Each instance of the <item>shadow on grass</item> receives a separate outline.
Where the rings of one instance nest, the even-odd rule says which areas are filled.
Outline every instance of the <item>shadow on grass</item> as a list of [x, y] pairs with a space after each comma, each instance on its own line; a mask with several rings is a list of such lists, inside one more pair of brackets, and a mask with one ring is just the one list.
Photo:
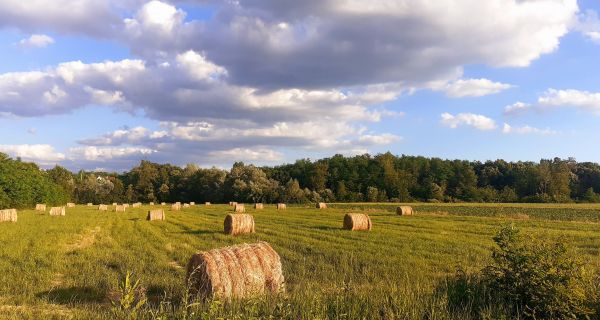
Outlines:
[[223, 232], [214, 231], [208, 230], [193, 230], [189, 229], [191, 230], [186, 230], [177, 232], [173, 232], [173, 233], [184, 234], [201, 235], [218, 234], [223, 234]]
[[337, 231], [342, 230], [344, 229], [340, 226], [341, 227], [325, 226], [316, 226], [315, 229], [327, 231], [331, 231], [335, 230]]
[[90, 287], [69, 287], [67, 288], [58, 288], [36, 294], [36, 297], [46, 299], [53, 303], [65, 305], [72, 304], [81, 304], [100, 303], [104, 301], [105, 293], [98, 290], [98, 289]]
[[142, 220], [141, 218], [132, 218], [127, 220], [135, 222]]

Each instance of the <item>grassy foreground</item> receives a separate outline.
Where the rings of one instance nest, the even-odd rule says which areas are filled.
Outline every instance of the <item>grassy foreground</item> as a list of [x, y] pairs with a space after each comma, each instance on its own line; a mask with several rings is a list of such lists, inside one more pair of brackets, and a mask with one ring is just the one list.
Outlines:
[[[512, 205], [415, 205], [417, 216], [401, 217], [391, 212], [395, 205], [339, 204], [325, 210], [303, 207], [292, 207], [280, 212], [271, 205], [260, 211], [247, 209], [255, 218], [257, 233], [253, 235], [232, 237], [223, 234], [223, 220], [232, 209], [226, 205], [198, 206], [174, 212], [165, 207], [167, 221], [145, 221], [148, 206], [128, 209], [127, 213], [101, 212], [95, 207], [68, 208], [66, 217], [53, 217], [30, 210], [20, 210], [18, 223], [0, 223], [0, 269], [0, 318], [113, 319], [111, 297], [127, 272], [131, 271], [148, 295], [148, 304], [137, 317], [166, 319], [171, 318], [213, 319], [218, 317], [244, 319], [250, 318], [331, 319], [461, 319], [473, 317], [473, 311], [449, 308], [445, 294], [445, 278], [460, 269], [475, 272], [489, 262], [493, 236], [504, 224], [513, 223], [525, 232], [566, 242], [575, 247], [591, 267], [600, 268], [600, 207], [567, 205], [558, 206]], [[246, 242], [255, 242], [261, 240], [269, 242], [282, 258], [287, 290], [287, 295], [226, 305], [222, 303], [193, 304], [185, 299], [185, 265], [193, 252]], [[365, 210], [371, 217], [374, 227], [372, 232], [350, 232], [341, 230], [343, 214]], [[476, 311], [477, 318], [494, 318], [502, 311], [491, 306]]]

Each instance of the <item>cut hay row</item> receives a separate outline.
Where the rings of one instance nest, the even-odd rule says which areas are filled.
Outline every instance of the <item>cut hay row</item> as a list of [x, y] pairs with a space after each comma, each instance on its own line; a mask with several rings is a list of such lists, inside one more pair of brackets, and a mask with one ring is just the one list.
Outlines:
[[286, 210], [287, 208], [286, 204], [282, 203], [278, 203], [277, 206], [277, 210]]
[[264, 207], [263, 203], [255, 203], [254, 205], [254, 209], [259, 210], [265, 209], [264, 208]]
[[400, 206], [396, 208], [396, 213], [399, 215], [405, 216], [406, 215], [413, 215], [414, 213], [413, 208], [409, 206]]
[[244, 204], [236, 204], [234, 207], [233, 211], [236, 212], [243, 213], [245, 212], [245, 208]]
[[17, 210], [15, 209], [3, 209], [5, 210], [0, 210], [0, 222], [17, 222]]
[[148, 221], [161, 220], [165, 220], [165, 216], [164, 211], [163, 209], [155, 209], [157, 210], [152, 210], [148, 211], [147, 219]]
[[116, 205], [115, 208], [115, 212], [125, 212], [126, 210], [126, 209], [125, 205]]
[[279, 256], [267, 242], [260, 242], [253, 244], [243, 244], [197, 253], [192, 256], [187, 266], [187, 273], [188, 285], [191, 293], [205, 299], [213, 297], [229, 300], [233, 298], [247, 298], [269, 293], [277, 293], [285, 291], [281, 260]]
[[98, 206], [98, 210], [101, 211], [106, 211], [108, 210], [108, 206], [103, 204], [101, 204]]
[[320, 202], [316, 204], [316, 208], [319, 209], [326, 209], [327, 207], [326, 203], [325, 203]]
[[44, 211], [45, 213], [46, 209], [46, 204], [36, 204], [35, 209], [37, 211]]
[[360, 230], [366, 230], [370, 231], [372, 228], [372, 224], [369, 216], [366, 214], [353, 213], [355, 214], [345, 214], [343, 222], [343, 228], [347, 230], [353, 230], [351, 231]]
[[66, 204], [67, 208], [74, 208], [76, 205], [77, 204], [73, 203], [70, 202]]
[[224, 223], [224, 233], [231, 235], [237, 235], [244, 234], [255, 233], [255, 225], [253, 216], [249, 214], [230, 214], [225, 217]]
[[66, 215], [66, 211], [65, 207], [51, 207], [50, 210], [49, 214], [52, 216], [64, 216]]

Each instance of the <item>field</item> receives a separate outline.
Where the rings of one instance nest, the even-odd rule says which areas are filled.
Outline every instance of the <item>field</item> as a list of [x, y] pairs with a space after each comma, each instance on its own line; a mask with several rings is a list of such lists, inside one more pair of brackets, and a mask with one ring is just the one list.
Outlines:
[[[129, 208], [127, 213], [101, 212], [95, 207], [78, 206], [68, 209], [65, 217], [54, 217], [31, 210], [20, 210], [18, 223], [0, 223], [0, 318], [114, 319], [112, 297], [128, 270], [146, 291], [149, 301], [138, 316], [148, 318], [187, 318], [210, 319], [219, 317], [240, 319], [257, 318], [324, 319], [463, 319], [473, 315], [449, 308], [445, 294], [446, 277], [455, 273], [459, 268], [468, 272], [480, 270], [489, 261], [493, 235], [503, 226], [512, 223], [528, 233], [567, 242], [577, 249], [591, 267], [600, 268], [600, 205], [532, 205], [412, 204], [418, 214], [410, 217], [396, 216], [393, 211], [396, 205], [384, 204], [334, 204], [324, 211], [309, 207], [290, 207], [285, 211], [277, 211], [271, 204], [261, 211], [247, 210], [255, 216], [257, 234], [233, 237], [223, 234], [223, 220], [232, 208], [225, 205], [197, 206], [173, 213], [166, 207], [166, 221], [146, 222], [145, 217], [150, 207]], [[193, 252], [251, 241], [268, 241], [282, 258], [287, 291], [285, 296], [227, 304], [216, 301], [200, 304], [186, 301], [185, 266]], [[362, 211], [370, 215], [374, 226], [371, 232], [349, 232], [341, 229], [344, 213]], [[498, 311], [491, 309], [478, 311], [480, 318]]]

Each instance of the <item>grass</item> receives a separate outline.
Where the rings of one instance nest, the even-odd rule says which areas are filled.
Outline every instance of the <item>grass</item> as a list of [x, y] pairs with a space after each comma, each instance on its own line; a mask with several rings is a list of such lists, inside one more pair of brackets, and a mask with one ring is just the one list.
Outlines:
[[[152, 207], [130, 208], [124, 213], [98, 211], [96, 207], [79, 206], [68, 209], [65, 217], [54, 217], [31, 210], [19, 211], [18, 223], [0, 223], [0, 240], [3, 245], [0, 255], [0, 318], [35, 319], [42, 317], [46, 319], [114, 319], [109, 298], [119, 289], [119, 284], [128, 272], [147, 290], [148, 304], [141, 316], [147, 318], [189, 318], [210, 319], [219, 317], [243, 319], [252, 318], [329, 319], [424, 319], [455, 319], [492, 317], [502, 312], [497, 305], [474, 310], [449, 308], [444, 290], [446, 277], [455, 273], [459, 268], [468, 272], [478, 270], [488, 263], [493, 235], [506, 223], [513, 223], [526, 232], [567, 242], [578, 249], [592, 268], [600, 269], [600, 205], [535, 205], [415, 204], [417, 216], [401, 217], [393, 214], [394, 204], [337, 204], [323, 211], [309, 207], [290, 207], [285, 211], [278, 211], [271, 205], [262, 210], [247, 209], [255, 218], [257, 234], [234, 237], [223, 234], [223, 219], [233, 209], [225, 205], [197, 206], [173, 213], [166, 207], [166, 221], [145, 221], [146, 213]], [[268, 241], [282, 258], [287, 291], [285, 296], [225, 304], [217, 301], [191, 305], [186, 301], [185, 266], [193, 252], [258, 240]], [[374, 226], [372, 232], [349, 232], [341, 229], [344, 214], [356, 210], [368, 211]]]

